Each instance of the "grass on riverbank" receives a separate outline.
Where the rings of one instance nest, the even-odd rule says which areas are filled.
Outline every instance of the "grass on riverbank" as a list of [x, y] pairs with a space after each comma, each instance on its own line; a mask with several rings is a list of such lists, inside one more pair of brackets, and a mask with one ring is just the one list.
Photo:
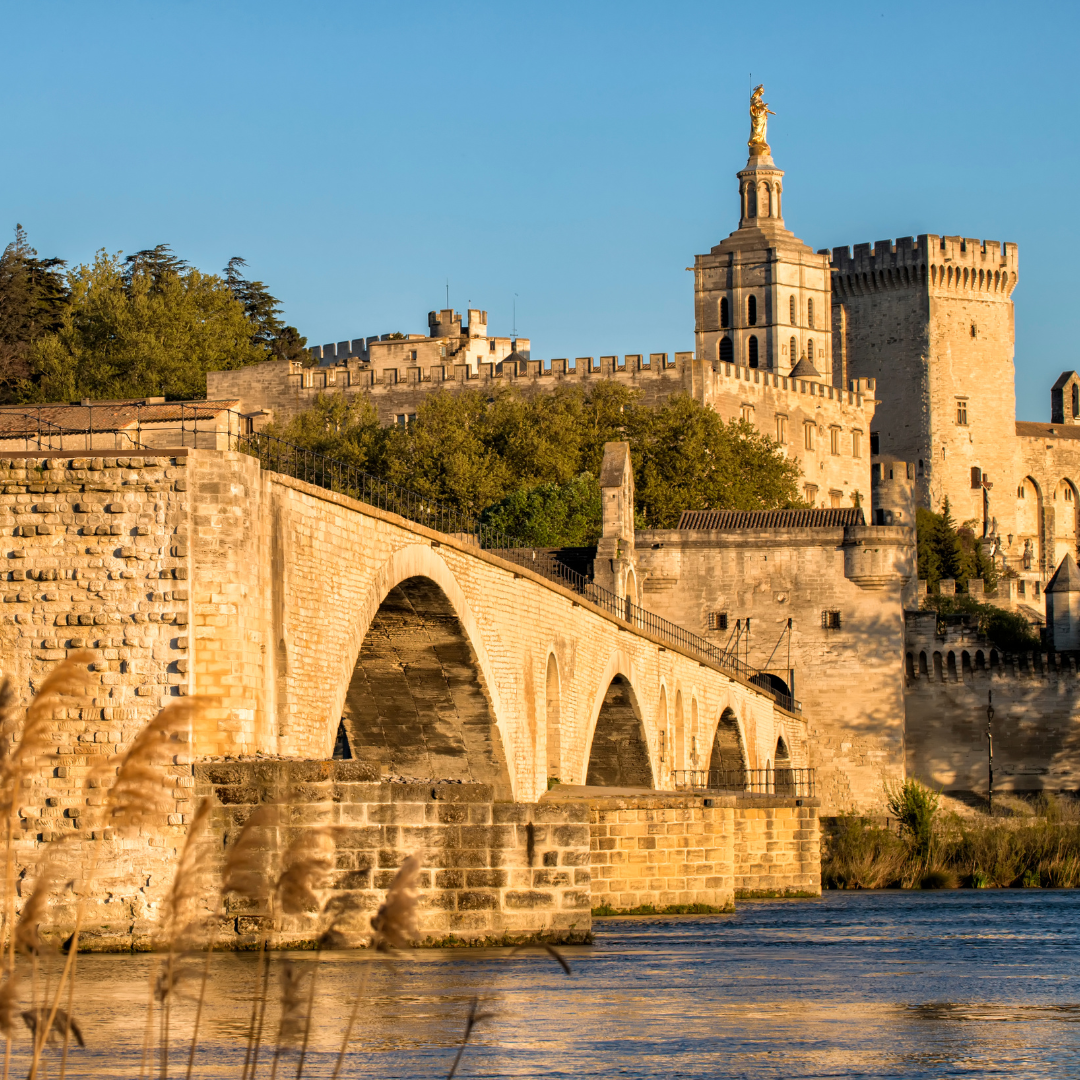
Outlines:
[[[980, 814], [970, 819], [938, 810], [936, 805], [905, 826], [901, 816], [899, 826], [883, 827], [857, 815], [841, 816], [823, 842], [822, 886], [833, 889], [1039, 887], [1073, 888], [1080, 886], [1080, 799], [1043, 794], [1019, 808], [1025, 813], [1002, 817]], [[904, 787], [913, 789], [916, 801], [922, 797], [914, 780]]]

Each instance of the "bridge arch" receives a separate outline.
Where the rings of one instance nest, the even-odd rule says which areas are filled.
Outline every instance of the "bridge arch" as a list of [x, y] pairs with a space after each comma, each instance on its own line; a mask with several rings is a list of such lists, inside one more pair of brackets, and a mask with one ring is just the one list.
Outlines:
[[513, 799], [514, 787], [505, 748], [513, 745], [504, 724], [490, 662], [473, 612], [447, 564], [428, 545], [411, 545], [396, 552], [375, 576], [375, 582], [358, 612], [349, 666], [338, 699], [337, 713], [345, 728], [353, 757], [375, 763], [391, 774], [486, 783], [494, 786], [496, 799]]
[[743, 725], [730, 702], [721, 711], [714, 728], [708, 769], [722, 771], [745, 770], [749, 767]]
[[617, 652], [610, 660], [602, 678], [592, 706], [582, 769], [582, 780], [586, 785], [645, 787], [656, 787], [655, 772], [649, 750], [650, 742], [639, 698], [634, 688], [635, 682], [633, 666], [623, 654]]

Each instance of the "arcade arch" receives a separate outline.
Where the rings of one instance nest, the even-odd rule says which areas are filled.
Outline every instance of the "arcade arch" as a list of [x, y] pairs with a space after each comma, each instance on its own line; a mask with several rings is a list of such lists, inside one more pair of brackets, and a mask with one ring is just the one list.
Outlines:
[[592, 786], [641, 787], [652, 788], [654, 784], [647, 742], [637, 697], [628, 679], [618, 673], [611, 680], [600, 708], [589, 751], [585, 784]]

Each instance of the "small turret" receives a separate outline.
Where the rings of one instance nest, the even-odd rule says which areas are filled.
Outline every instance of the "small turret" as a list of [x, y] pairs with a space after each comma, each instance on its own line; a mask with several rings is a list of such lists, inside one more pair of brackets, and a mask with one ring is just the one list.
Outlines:
[[1080, 571], [1071, 553], [1066, 553], [1053, 577], [1045, 589], [1047, 647], [1056, 652], [1080, 650]]

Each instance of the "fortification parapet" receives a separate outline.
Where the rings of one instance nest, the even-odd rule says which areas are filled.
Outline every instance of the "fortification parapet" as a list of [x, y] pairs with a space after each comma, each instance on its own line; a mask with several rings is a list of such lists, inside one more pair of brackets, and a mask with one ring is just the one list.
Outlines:
[[871, 476], [872, 522], [877, 525], [915, 525], [915, 468], [913, 464], [886, 456], [871, 455]]
[[1018, 246], [1014, 243], [921, 233], [917, 238], [908, 237], [854, 245], [853, 250], [845, 246], [832, 249], [831, 258], [834, 291], [840, 298], [852, 293], [873, 292], [888, 289], [932, 286], [980, 292], [999, 298], [1008, 298], [1018, 279]]

